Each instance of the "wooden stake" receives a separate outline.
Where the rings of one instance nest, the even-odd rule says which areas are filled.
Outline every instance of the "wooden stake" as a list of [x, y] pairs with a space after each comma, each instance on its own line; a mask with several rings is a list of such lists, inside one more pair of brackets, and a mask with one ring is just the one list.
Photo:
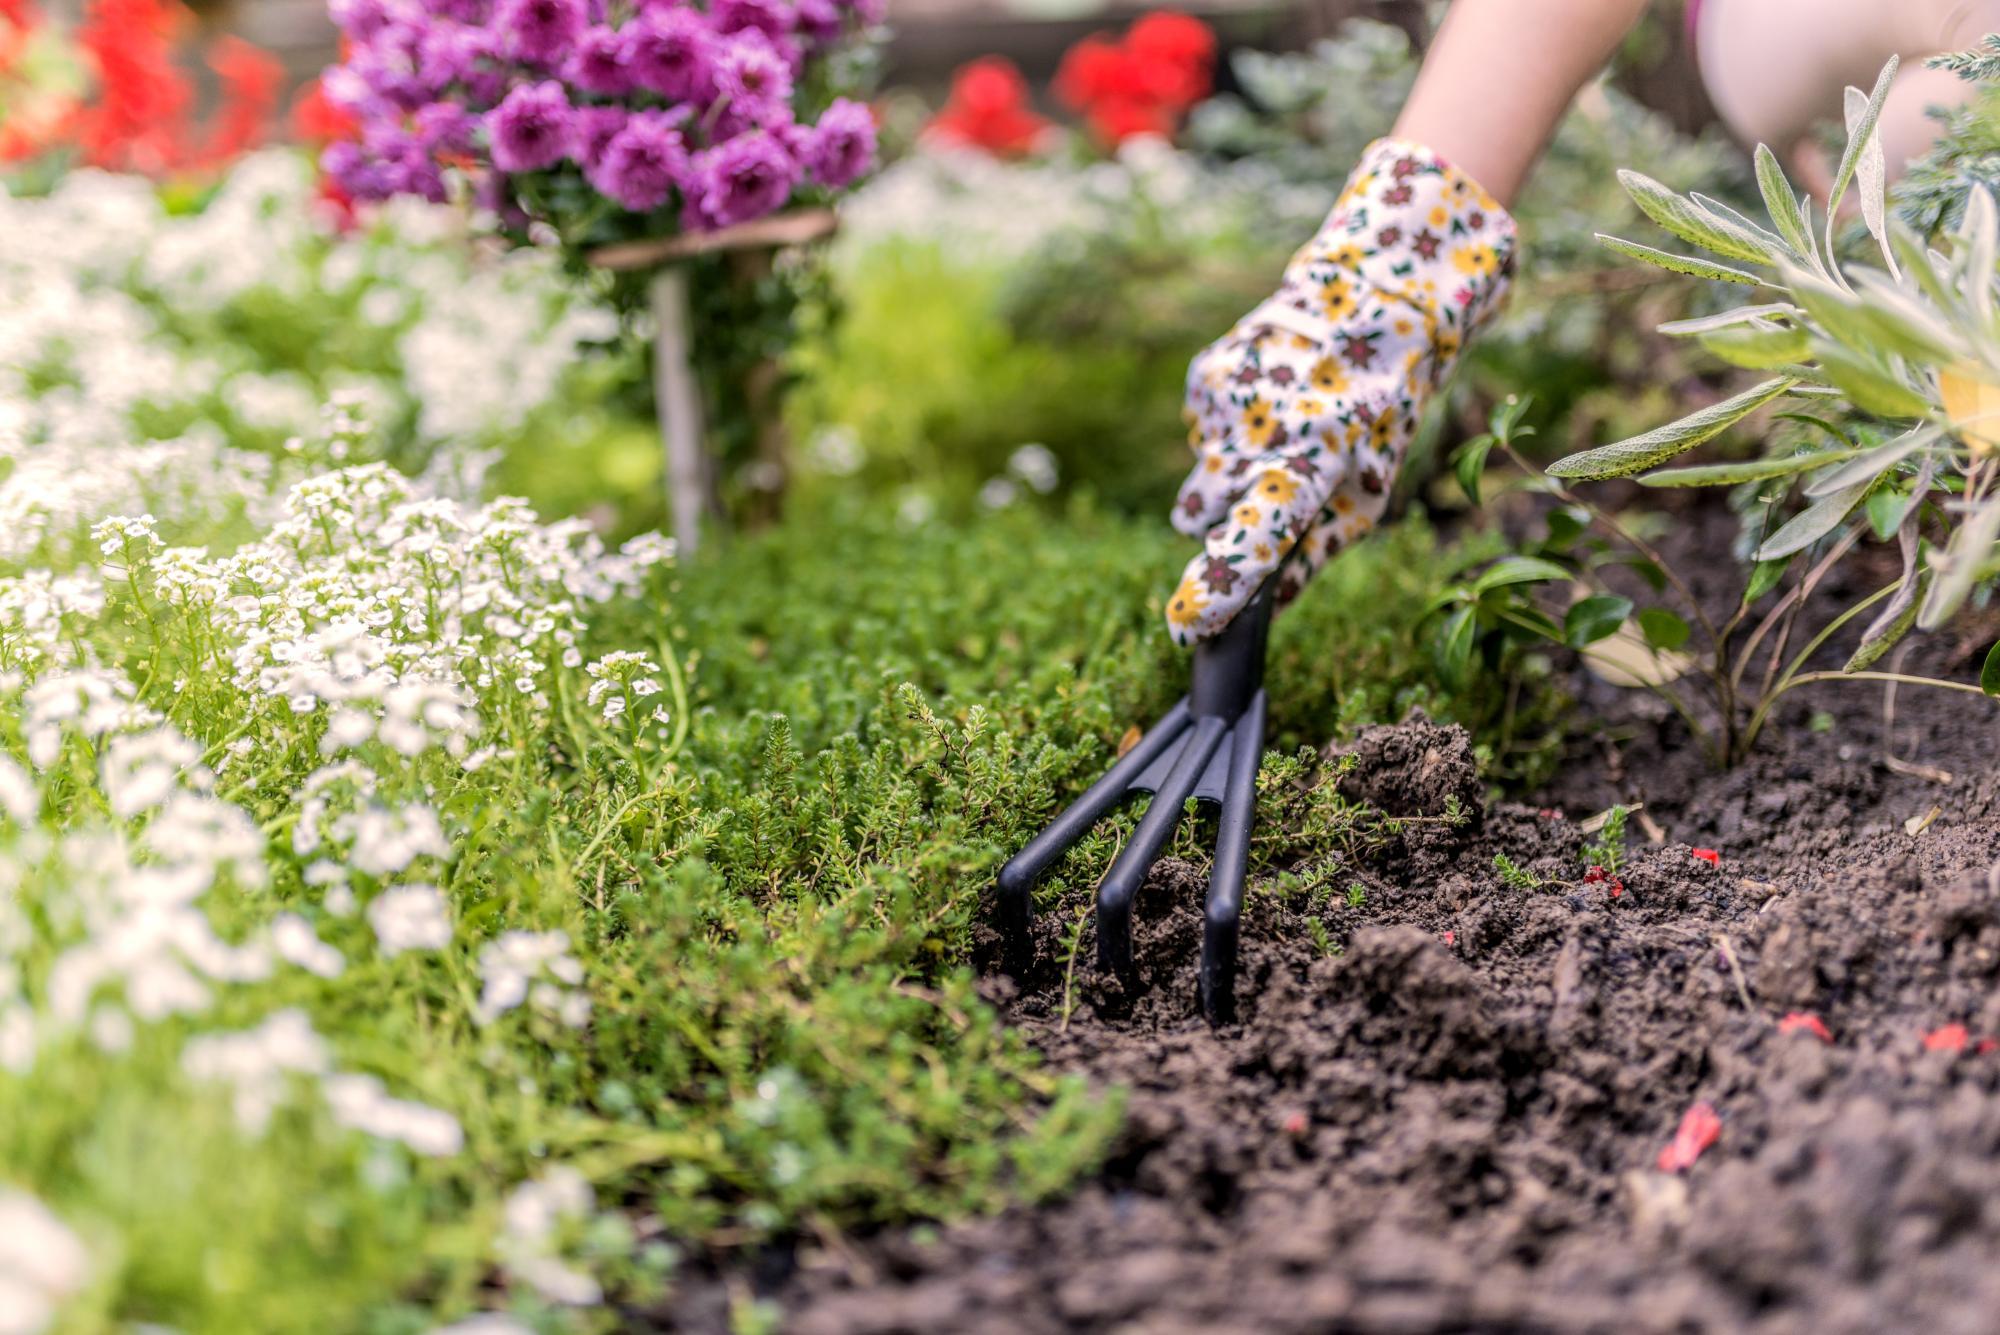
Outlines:
[[650, 282], [650, 303], [655, 322], [654, 371], [655, 393], [664, 454], [664, 473], [674, 538], [683, 557], [697, 553], [710, 492], [701, 389], [692, 366], [692, 337], [688, 277], [684, 267], [668, 264], [657, 269]]

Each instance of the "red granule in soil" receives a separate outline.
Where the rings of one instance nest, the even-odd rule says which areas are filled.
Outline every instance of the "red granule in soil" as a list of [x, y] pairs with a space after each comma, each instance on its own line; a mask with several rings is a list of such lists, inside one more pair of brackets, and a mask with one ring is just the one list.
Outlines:
[[1671, 1173], [1683, 1172], [1692, 1166], [1706, 1149], [1713, 1145], [1719, 1136], [1722, 1124], [1713, 1106], [1706, 1101], [1699, 1101], [1688, 1108], [1673, 1139], [1660, 1153], [1657, 1162], [1660, 1171]]
[[1308, 1120], [1306, 1114], [1302, 1111], [1294, 1111], [1287, 1115], [1282, 1124], [1282, 1130], [1289, 1136], [1298, 1137], [1304, 1134], [1308, 1126]]
[[1988, 1055], [1996, 1050], [2000, 1050], [2000, 1039], [1988, 1037], [1979, 1040], [1973, 1049], [1976, 1055]]
[[1442, 938], [1443, 942], [1447, 947], [1451, 947], [1455, 946], [1455, 931], [1448, 930], [1442, 933]]
[[1693, 848], [1691, 852], [1693, 857], [1707, 862], [1714, 866], [1720, 867], [1720, 855], [1718, 851], [1713, 849]]
[[1832, 1043], [1832, 1036], [1827, 1026], [1817, 1015], [1809, 1012], [1791, 1012], [1780, 1020], [1777, 1027], [1779, 1033], [1787, 1035], [1800, 1032], [1808, 1032], [1819, 1038], [1822, 1042]]
[[1954, 1023], [1943, 1026], [1925, 1035], [1922, 1041], [1923, 1047], [1926, 1051], [1962, 1051], [1967, 1043], [1969, 1035], [1965, 1024]]
[[1590, 884], [1601, 883], [1607, 879], [1607, 873], [1603, 867], [1594, 865], [1589, 868], [1584, 878], [1585, 883]]

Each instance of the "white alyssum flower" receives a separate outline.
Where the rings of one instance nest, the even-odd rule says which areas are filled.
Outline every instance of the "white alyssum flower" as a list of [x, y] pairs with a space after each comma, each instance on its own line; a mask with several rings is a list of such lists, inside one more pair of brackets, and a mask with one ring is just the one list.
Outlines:
[[434, 886], [413, 884], [393, 886], [380, 893], [368, 906], [367, 916], [385, 955], [392, 956], [408, 951], [439, 951], [451, 943], [453, 927], [448, 904], [443, 894]]
[[521, 1183], [511, 1192], [505, 1204], [500, 1255], [510, 1275], [534, 1288], [547, 1301], [568, 1306], [589, 1306], [601, 1301], [603, 1292], [594, 1278], [561, 1258], [565, 1234], [571, 1233], [594, 1212], [594, 1195], [588, 1182], [573, 1168], [559, 1165], [538, 1179]]
[[463, 1149], [464, 1136], [460, 1122], [448, 1112], [417, 1102], [390, 1097], [376, 1077], [356, 1074], [339, 1074], [323, 1081], [324, 1098], [337, 1123], [382, 1140], [399, 1142], [414, 1153], [427, 1157], [450, 1157]]
[[537, 932], [508, 931], [481, 948], [480, 968], [484, 984], [476, 1015], [485, 1024], [526, 1003], [566, 1025], [580, 1028], [589, 1021], [590, 999], [582, 990], [583, 966], [569, 952], [569, 937], [562, 931]]
[[249, 1133], [261, 1132], [285, 1098], [292, 1076], [323, 1076], [332, 1069], [329, 1052], [303, 1011], [288, 1009], [271, 1014], [258, 1028], [242, 1032], [201, 1034], [189, 1040], [182, 1051], [182, 1068], [192, 1080], [223, 1083], [231, 1087], [233, 1108], [239, 1124]]
[[81, 1292], [89, 1280], [91, 1261], [82, 1240], [39, 1199], [20, 1190], [0, 1186], [0, 1335], [37, 1335], [53, 1325], [64, 1301]]

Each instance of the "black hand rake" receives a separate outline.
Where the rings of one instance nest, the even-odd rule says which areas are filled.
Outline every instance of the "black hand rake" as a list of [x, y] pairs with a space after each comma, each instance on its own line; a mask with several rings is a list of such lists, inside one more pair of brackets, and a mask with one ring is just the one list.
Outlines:
[[1132, 967], [1131, 909], [1135, 896], [1166, 845], [1190, 796], [1220, 806], [1214, 864], [1207, 896], [1199, 990], [1201, 1010], [1212, 1024], [1234, 1019], [1234, 989], [1240, 921], [1256, 802], [1255, 783], [1263, 748], [1267, 702], [1262, 683], [1275, 580], [1271, 578], [1220, 635], [1197, 646], [1193, 658], [1190, 691], [1128, 753], [1003, 867], [998, 877], [999, 925], [1019, 960], [1031, 959], [1032, 891], [1037, 880], [1108, 811], [1135, 791], [1153, 794], [1147, 811], [1099, 886], [1097, 900], [1098, 967], [1125, 975]]

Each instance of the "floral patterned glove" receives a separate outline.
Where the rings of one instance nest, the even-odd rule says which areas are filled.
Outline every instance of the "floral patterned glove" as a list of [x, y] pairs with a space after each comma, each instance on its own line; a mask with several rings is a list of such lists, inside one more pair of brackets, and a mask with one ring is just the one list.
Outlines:
[[1512, 218], [1475, 182], [1420, 145], [1381, 139], [1367, 149], [1322, 231], [1291, 259], [1280, 290], [1194, 359], [1189, 372], [1186, 410], [1198, 463], [1182, 488], [1172, 522], [1189, 536], [1205, 536], [1205, 552], [1190, 563], [1166, 610], [1170, 632], [1184, 646], [1212, 636], [1226, 626], [1285, 556], [1303, 540], [1302, 558], [1287, 565], [1277, 597], [1289, 601], [1320, 566], [1378, 522], [1425, 405], [1454, 365], [1466, 337], [1498, 308], [1512, 267], [1516, 233]]

